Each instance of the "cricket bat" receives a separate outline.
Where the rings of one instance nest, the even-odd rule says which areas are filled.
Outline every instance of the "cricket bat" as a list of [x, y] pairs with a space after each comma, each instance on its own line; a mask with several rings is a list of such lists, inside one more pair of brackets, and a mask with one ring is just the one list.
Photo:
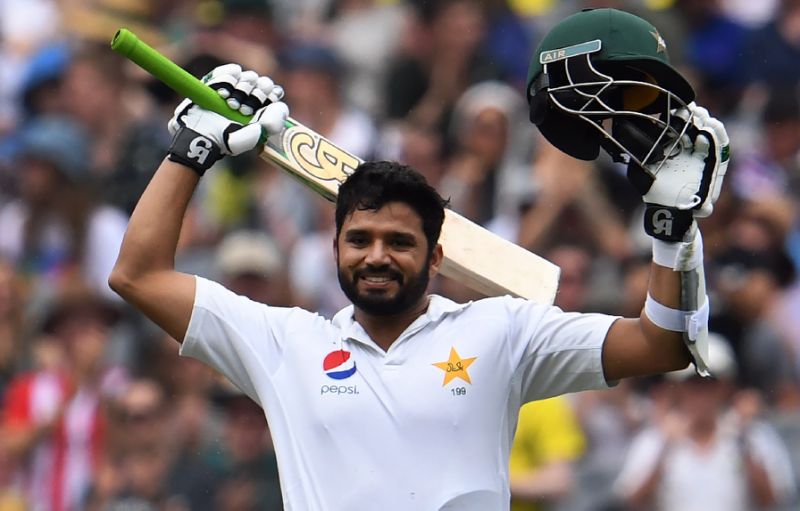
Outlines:
[[[537, 255], [494, 234], [451, 210], [446, 211], [440, 242], [443, 246], [444, 260], [439, 270], [445, 277], [453, 279], [486, 296], [512, 295], [547, 304], [553, 303], [557, 289], [560, 270], [558, 266]], [[335, 202], [340, 183], [361, 163], [360, 159], [304, 125], [290, 118], [282, 132], [269, 137], [261, 153], [262, 158], [278, 166], [327, 199]], [[250, 118], [230, 109], [217, 92], [142, 41], [134, 33], [121, 28], [111, 41], [111, 48], [129, 59], [180, 94], [204, 108], [218, 113], [234, 121], [246, 124]]]

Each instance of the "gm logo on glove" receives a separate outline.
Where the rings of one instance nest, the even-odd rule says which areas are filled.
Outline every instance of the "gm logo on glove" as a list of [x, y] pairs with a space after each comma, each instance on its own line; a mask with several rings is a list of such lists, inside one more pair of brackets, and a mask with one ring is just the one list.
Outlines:
[[652, 218], [653, 233], [658, 234], [662, 234], [668, 237], [672, 235], [672, 231], [673, 217], [670, 211], [666, 209], [659, 209], [654, 212]]
[[189, 143], [189, 150], [187, 153], [188, 158], [197, 160], [199, 164], [203, 165], [209, 154], [213, 146], [210, 140], [202, 136], [197, 136]]

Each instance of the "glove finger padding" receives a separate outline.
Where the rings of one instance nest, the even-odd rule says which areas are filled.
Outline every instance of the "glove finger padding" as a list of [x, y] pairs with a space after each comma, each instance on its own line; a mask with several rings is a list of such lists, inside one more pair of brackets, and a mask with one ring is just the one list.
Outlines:
[[167, 125], [169, 133], [174, 136], [178, 130], [186, 125], [181, 121], [181, 118], [188, 110], [193, 104], [191, 100], [187, 98], [182, 101], [174, 110], [173, 117], [169, 120]]
[[258, 110], [254, 115], [250, 123], [256, 123], [264, 128], [267, 134], [272, 134], [280, 132], [283, 128], [286, 121], [289, 115], [289, 111], [288, 106], [283, 102], [279, 101], [270, 104]]
[[254, 111], [252, 104], [259, 105], [256, 98], [250, 98], [250, 94], [255, 87], [258, 79], [258, 74], [253, 71], [245, 71], [240, 76], [238, 81], [235, 85], [230, 97], [226, 100], [229, 107], [240, 112], [244, 115], [251, 115]]
[[248, 151], [265, 142], [267, 136], [281, 131], [289, 114], [288, 106], [282, 102], [268, 104], [256, 112], [248, 125], [243, 126], [235, 125], [225, 131], [224, 136], [224, 142], [230, 154], [239, 154]]
[[227, 153], [234, 155], [243, 153], [256, 147], [259, 143], [263, 143], [264, 132], [262, 126], [257, 123], [251, 123], [245, 126], [237, 125], [232, 125], [227, 128], [223, 134], [223, 138]]
[[695, 213], [695, 217], [706, 218], [713, 212], [713, 207], [719, 197], [729, 162], [730, 155], [729, 138], [722, 122], [714, 118], [709, 118], [702, 132], [709, 142], [709, 158], [704, 173], [703, 183], [706, 187], [701, 187], [700, 193], [703, 200]]
[[225, 99], [229, 98], [237, 83], [242, 73], [242, 68], [237, 64], [231, 63], [216, 67], [201, 80], [213, 89], [217, 90], [218, 94]]

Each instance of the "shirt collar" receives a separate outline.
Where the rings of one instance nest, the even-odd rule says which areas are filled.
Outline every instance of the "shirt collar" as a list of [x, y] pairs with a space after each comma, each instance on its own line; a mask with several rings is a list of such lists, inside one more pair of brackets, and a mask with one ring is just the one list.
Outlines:
[[[429, 304], [426, 312], [414, 321], [409, 327], [415, 329], [432, 322], [438, 321], [447, 315], [459, 313], [471, 305], [472, 301], [465, 303], [457, 303], [449, 299], [432, 293], [429, 297]], [[372, 342], [364, 329], [354, 318], [354, 307], [352, 304], [337, 312], [332, 319], [332, 323], [341, 330], [343, 338], [371, 344]]]

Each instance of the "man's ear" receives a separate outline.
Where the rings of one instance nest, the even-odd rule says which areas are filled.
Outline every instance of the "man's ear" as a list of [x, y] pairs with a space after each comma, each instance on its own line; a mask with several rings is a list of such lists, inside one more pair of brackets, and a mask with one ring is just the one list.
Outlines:
[[334, 236], [332, 240], [332, 246], [334, 258], [338, 265], [338, 245], [337, 240], [338, 242], [338, 236]]
[[438, 274], [441, 265], [443, 261], [443, 248], [441, 244], [437, 243], [436, 247], [435, 247], [431, 256], [429, 270], [429, 277], [431, 278]]

